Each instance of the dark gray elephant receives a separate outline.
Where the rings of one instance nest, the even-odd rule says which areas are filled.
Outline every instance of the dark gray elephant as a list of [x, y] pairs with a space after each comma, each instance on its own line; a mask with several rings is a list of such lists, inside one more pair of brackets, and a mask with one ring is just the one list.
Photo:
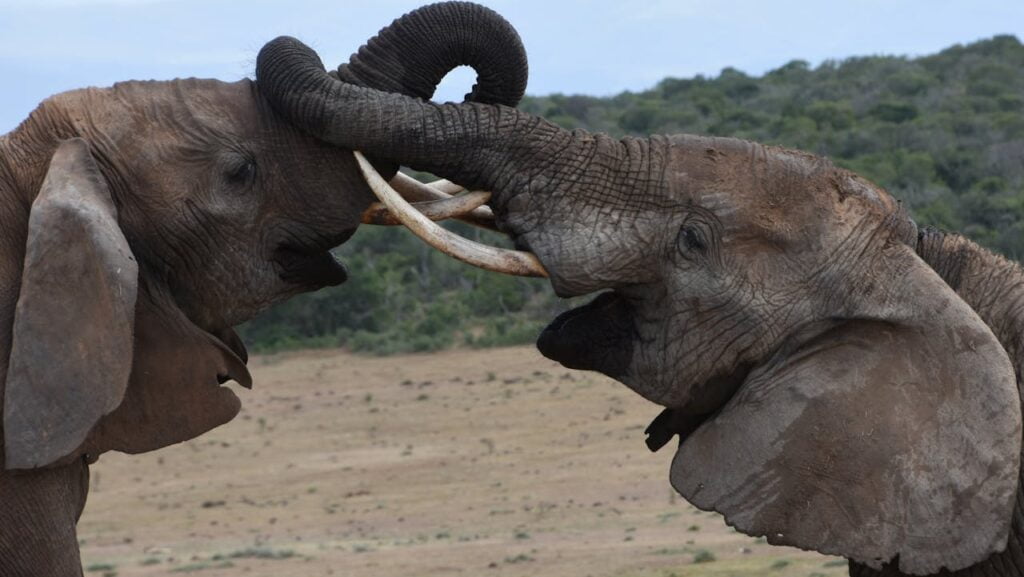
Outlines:
[[[1024, 513], [1021, 508], [1021, 400], [1016, 374], [1022, 362], [1024, 277], [1020, 268], [959, 237], [919, 230], [886, 191], [811, 154], [739, 140], [685, 135], [617, 139], [563, 128], [506, 106], [471, 104], [440, 105], [344, 83], [327, 75], [315, 54], [293, 38], [279, 38], [262, 48], [256, 75], [275, 107], [309, 133], [337, 145], [357, 149], [493, 193], [491, 204], [501, 228], [539, 259], [559, 296], [573, 296], [602, 291], [591, 303], [560, 316], [539, 337], [540, 352], [570, 367], [604, 372], [666, 409], [649, 430], [654, 448], [678, 434], [682, 439], [670, 473], [672, 485], [696, 507], [721, 512], [735, 528], [768, 541], [848, 557], [855, 575], [938, 574], [1012, 576], [1024, 570]], [[444, 234], [417, 223], [434, 244], [455, 246]]]
[[[105, 451], [142, 452], [190, 439], [235, 417], [241, 403], [232, 390], [219, 386], [230, 379], [250, 387], [245, 348], [231, 327], [291, 295], [343, 282], [347, 273], [328, 251], [351, 236], [372, 199], [350, 153], [325, 144], [293, 128], [273, 111], [258, 83], [187, 79], [167, 82], [132, 82], [60, 94], [45, 101], [14, 131], [0, 138], [0, 339], [3, 411], [0, 481], [0, 572], [4, 577], [82, 575], [74, 527], [86, 500], [89, 464]], [[443, 4], [422, 9], [392, 24], [339, 71], [345, 79], [427, 98], [452, 65], [475, 64], [482, 72], [472, 100], [516, 104], [525, 89], [526, 58], [514, 30], [493, 12], [465, 4]]]

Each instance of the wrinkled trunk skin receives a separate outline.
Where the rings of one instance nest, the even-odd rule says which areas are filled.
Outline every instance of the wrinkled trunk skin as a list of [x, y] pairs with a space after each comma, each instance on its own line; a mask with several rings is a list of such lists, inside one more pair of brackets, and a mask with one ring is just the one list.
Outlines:
[[524, 95], [528, 72], [525, 51], [517, 32], [502, 18], [488, 8], [467, 2], [447, 2], [418, 9], [396, 20], [370, 40], [345, 64], [338, 67], [337, 76], [345, 82], [429, 100], [442, 79], [455, 65], [471, 66], [479, 75], [478, 82], [465, 97], [466, 101], [515, 106]]
[[[917, 249], [919, 255], [973, 308], [992, 330], [1006, 350], [1016, 370], [1018, 387], [1022, 387], [1022, 374], [1024, 370], [1024, 268], [981, 247], [964, 237], [924, 229], [920, 234]], [[986, 561], [956, 572], [943, 571], [935, 576], [950, 577], [1024, 577], [1024, 474], [1018, 486], [1011, 527], [1006, 550], [991, 557]], [[850, 563], [850, 577], [902, 577], [905, 575], [891, 566], [878, 571], [855, 563]], [[1024, 400], [1024, 387], [1021, 391]]]

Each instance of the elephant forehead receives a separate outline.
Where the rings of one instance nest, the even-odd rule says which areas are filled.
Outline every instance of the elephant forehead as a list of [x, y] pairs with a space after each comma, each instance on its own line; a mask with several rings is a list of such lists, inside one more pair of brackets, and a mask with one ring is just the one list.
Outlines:
[[724, 232], [731, 237], [751, 242], [765, 242], [782, 247], [796, 243], [817, 245], [819, 241], [828, 244], [828, 238], [843, 239], [848, 231], [866, 218], [880, 221], [898, 208], [897, 203], [883, 190], [849, 172], [834, 166], [829, 160], [807, 153], [735, 139], [698, 137], [687, 137], [676, 140], [673, 154], [673, 193], [683, 204], [692, 203], [707, 209], [721, 222]]
[[834, 199], [836, 195], [827, 178], [812, 167], [751, 153], [720, 158], [715, 154], [707, 154], [698, 162], [695, 170], [688, 171], [689, 179], [682, 185], [689, 189], [692, 203], [707, 210], [719, 220], [727, 236], [743, 239], [762, 239], [774, 244], [783, 245], [822, 235], [824, 225], [835, 217]]
[[102, 148], [121, 147], [145, 141], [147, 146], [138, 146], [137, 152], [159, 148], [162, 141], [201, 142], [221, 139], [226, 135], [237, 135], [239, 131], [261, 128], [261, 120], [251, 80], [228, 83], [216, 80], [191, 78], [166, 81], [130, 81], [117, 83], [108, 88], [88, 88], [69, 91], [52, 96], [40, 108], [54, 111], [73, 125], [76, 133], [90, 138], [94, 145]]
[[259, 117], [251, 81], [247, 80], [229, 83], [211, 79], [188, 78], [168, 81], [131, 81], [115, 83], [112, 87], [89, 93], [89, 114], [95, 126], [109, 133], [115, 125], [120, 126], [126, 137], [131, 138], [141, 132], [150, 135], [165, 133], [168, 138], [192, 141], [202, 141], [219, 138], [224, 135], [237, 135], [242, 129], [259, 127]]

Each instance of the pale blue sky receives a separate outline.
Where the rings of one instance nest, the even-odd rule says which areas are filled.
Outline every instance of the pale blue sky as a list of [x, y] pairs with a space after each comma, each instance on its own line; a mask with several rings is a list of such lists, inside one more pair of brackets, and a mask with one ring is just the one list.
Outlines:
[[[665, 76], [712, 74], [729, 65], [757, 75], [798, 57], [817, 65], [821, 60], [873, 54], [919, 55], [1005, 32], [1024, 38], [1024, 0], [583, 0], [482, 0], [510, 20], [523, 37], [530, 59], [529, 94], [578, 93], [601, 95], [648, 88]], [[14, 128], [41, 99], [60, 91], [90, 85], [105, 86], [119, 80], [197, 76], [234, 80], [251, 75], [256, 53], [264, 42], [280, 34], [294, 35], [316, 48], [326, 63], [334, 65], [347, 58], [359, 45], [392, 19], [426, 2], [419, 0], [0, 0], [0, 134]], [[470, 83], [470, 74], [460, 74], [438, 94], [445, 99], [458, 99]]]

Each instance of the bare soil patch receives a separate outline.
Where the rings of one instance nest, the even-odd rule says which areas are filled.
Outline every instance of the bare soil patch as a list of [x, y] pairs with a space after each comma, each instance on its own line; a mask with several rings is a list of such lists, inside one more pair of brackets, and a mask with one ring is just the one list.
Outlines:
[[239, 391], [245, 409], [235, 421], [191, 442], [144, 455], [106, 454], [92, 469], [92, 493], [78, 528], [87, 575], [119, 577], [194, 574], [204, 577], [411, 576], [722, 576], [833, 577], [847, 574], [843, 561], [768, 544], [732, 531], [717, 514], [699, 512], [673, 493], [667, 479], [672, 447], [653, 455], [645, 449], [643, 430], [660, 409], [601, 375], [567, 370], [543, 358], [531, 347], [375, 358], [336, 352], [312, 352], [253, 358], [254, 391]]

